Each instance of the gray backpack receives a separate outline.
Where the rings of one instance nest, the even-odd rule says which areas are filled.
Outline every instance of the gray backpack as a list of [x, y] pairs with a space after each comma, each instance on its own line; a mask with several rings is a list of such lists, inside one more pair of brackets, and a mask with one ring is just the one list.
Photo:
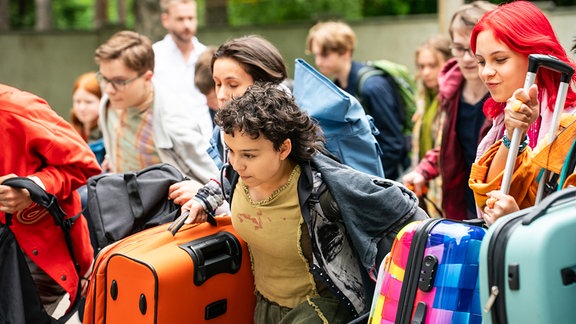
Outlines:
[[179, 213], [180, 206], [176, 205], [173, 201], [168, 199], [168, 189], [173, 184], [185, 180], [185, 178], [180, 171], [170, 164], [162, 163], [137, 171], [112, 174], [103, 174], [89, 178], [87, 184], [88, 198], [86, 215], [89, 221], [91, 236], [95, 250], [99, 250], [109, 244], [147, 228], [170, 222], [176, 219]]

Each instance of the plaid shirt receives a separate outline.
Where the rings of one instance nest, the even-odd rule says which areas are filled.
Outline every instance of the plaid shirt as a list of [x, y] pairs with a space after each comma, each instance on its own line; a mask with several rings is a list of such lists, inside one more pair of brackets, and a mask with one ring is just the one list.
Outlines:
[[110, 154], [112, 161], [114, 172], [124, 172], [134, 170], [139, 170], [155, 164], [161, 163], [161, 160], [156, 149], [153, 136], [153, 100], [147, 100], [145, 104], [141, 107], [131, 107], [126, 110], [107, 109], [108, 121], [107, 125], [109, 133], [115, 135], [112, 139], [112, 144], [113, 150]]

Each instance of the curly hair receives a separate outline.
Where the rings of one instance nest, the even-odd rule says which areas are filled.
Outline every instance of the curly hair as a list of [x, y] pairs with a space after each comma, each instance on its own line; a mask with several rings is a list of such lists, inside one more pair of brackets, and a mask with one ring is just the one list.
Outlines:
[[324, 139], [320, 128], [313, 119], [298, 107], [292, 95], [281, 89], [273, 83], [255, 83], [249, 87], [243, 95], [233, 99], [216, 113], [215, 122], [227, 135], [234, 135], [234, 132], [241, 132], [255, 139], [263, 136], [272, 142], [275, 150], [279, 150], [283, 142], [287, 139], [291, 139], [292, 150], [289, 157], [298, 162], [310, 161], [316, 151], [322, 151]]

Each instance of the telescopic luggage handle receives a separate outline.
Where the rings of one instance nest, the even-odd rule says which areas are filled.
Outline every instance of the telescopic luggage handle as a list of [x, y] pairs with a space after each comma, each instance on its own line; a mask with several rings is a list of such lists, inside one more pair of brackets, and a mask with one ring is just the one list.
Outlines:
[[[530, 54], [528, 68], [524, 84], [524, 89], [528, 89], [535, 82], [537, 70], [541, 67], [561, 73], [561, 79], [556, 100], [551, 128], [550, 129], [550, 144], [554, 138], [557, 127], [558, 129], [559, 119], [564, 106], [570, 80], [571, 80], [574, 70], [571, 66], [551, 55], [535, 54]], [[508, 194], [510, 188], [512, 173], [513, 175], [515, 162], [517, 156], [521, 138], [521, 129], [514, 129], [504, 171], [501, 190], [504, 194]], [[543, 186], [549, 174], [545, 173], [545, 177], [542, 178], [538, 192], [541, 198], [540, 190], [543, 190]], [[537, 202], [540, 200], [537, 196]]]

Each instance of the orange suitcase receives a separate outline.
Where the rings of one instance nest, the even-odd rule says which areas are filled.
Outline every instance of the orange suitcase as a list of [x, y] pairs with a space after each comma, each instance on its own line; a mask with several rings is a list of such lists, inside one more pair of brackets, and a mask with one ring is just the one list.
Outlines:
[[156, 323], [160, 324], [197, 323], [252, 323], [255, 303], [254, 286], [249, 255], [246, 245], [237, 235], [232, 227], [230, 216], [216, 217], [217, 227], [207, 223], [191, 225], [186, 225], [175, 233], [174, 228], [181, 219], [176, 220], [173, 224], [161, 225], [135, 234], [106, 247], [98, 254], [87, 296], [83, 323]]

